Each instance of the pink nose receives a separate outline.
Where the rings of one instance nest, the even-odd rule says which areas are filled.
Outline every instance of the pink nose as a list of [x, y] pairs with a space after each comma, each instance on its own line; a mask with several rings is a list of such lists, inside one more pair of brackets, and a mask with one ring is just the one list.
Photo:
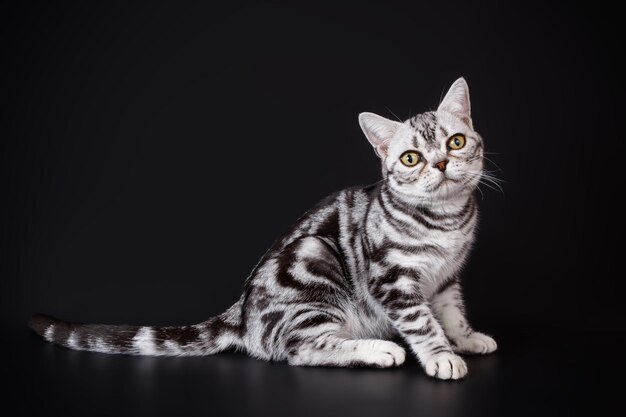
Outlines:
[[442, 172], [445, 172], [447, 165], [449, 161], [446, 159], [447, 160], [443, 160], [435, 164], [433, 165]]

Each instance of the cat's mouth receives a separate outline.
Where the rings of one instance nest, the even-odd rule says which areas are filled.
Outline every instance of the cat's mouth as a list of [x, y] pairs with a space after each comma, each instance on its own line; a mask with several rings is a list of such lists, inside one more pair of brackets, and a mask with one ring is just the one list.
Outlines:
[[448, 177], [449, 176], [444, 176], [440, 182], [436, 185], [434, 187], [431, 191], [437, 191], [443, 187], [449, 187], [453, 184], [455, 183], [459, 183], [461, 181]]

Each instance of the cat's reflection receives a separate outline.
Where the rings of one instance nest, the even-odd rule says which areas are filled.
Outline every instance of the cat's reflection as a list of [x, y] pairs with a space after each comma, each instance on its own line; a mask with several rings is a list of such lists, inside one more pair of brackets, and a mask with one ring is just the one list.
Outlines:
[[[143, 411], [158, 410], [170, 395], [173, 388], [191, 397], [197, 393], [204, 393], [204, 398], [214, 404], [220, 404], [248, 414], [271, 405], [276, 415], [317, 415], [330, 407], [339, 412], [387, 415], [397, 402], [402, 399], [403, 409], [413, 413], [431, 415], [454, 415], [476, 400], [477, 393], [472, 390], [475, 385], [461, 381], [453, 383], [437, 381], [424, 375], [417, 363], [410, 361], [397, 369], [291, 367], [284, 363], [269, 363], [255, 360], [238, 353], [230, 352], [209, 357], [181, 358], [132, 357], [68, 351], [49, 346], [46, 356], [50, 362], [57, 362], [55, 366], [78, 378], [90, 375], [88, 382], [92, 389], [109, 391], [111, 384], [121, 385], [135, 397], [134, 407]], [[493, 380], [494, 390], [497, 383], [498, 356], [468, 359], [472, 373], [470, 379]]]

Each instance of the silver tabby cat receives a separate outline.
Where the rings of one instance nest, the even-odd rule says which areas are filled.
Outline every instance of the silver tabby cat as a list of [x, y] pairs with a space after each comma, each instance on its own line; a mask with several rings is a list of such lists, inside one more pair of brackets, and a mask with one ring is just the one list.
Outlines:
[[466, 364], [456, 353], [491, 353], [498, 347], [492, 338], [471, 328], [465, 316], [459, 274], [472, 245], [477, 221], [477, 205], [473, 195], [481, 176], [483, 165], [483, 140], [474, 130], [471, 118], [468, 86], [462, 77], [454, 83], [436, 111], [423, 113], [401, 123], [370, 113], [359, 114], [360, 125], [382, 162], [383, 180], [374, 185], [344, 190], [327, 197], [297, 221], [290, 230], [269, 249], [247, 279], [242, 297], [227, 311], [200, 324], [180, 327], [118, 326], [72, 323], [41, 315], [32, 318], [29, 325], [47, 340], [70, 348], [108, 353], [147, 355], [208, 355], [230, 348], [242, 349], [254, 357], [266, 360], [287, 360], [290, 365], [313, 366], [360, 366], [389, 367], [401, 365], [405, 359], [405, 349], [389, 339], [400, 336], [416, 356], [428, 375], [443, 379], [459, 379], [467, 374]]

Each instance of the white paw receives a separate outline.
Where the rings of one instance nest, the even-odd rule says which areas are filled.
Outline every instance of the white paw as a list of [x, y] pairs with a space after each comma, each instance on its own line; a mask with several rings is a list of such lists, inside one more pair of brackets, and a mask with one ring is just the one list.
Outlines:
[[462, 358], [452, 353], [439, 353], [427, 360], [425, 366], [426, 373], [430, 376], [445, 380], [452, 379], [456, 380], [464, 377], [467, 373], [467, 366]]
[[455, 352], [464, 353], [487, 354], [497, 350], [497, 344], [494, 339], [480, 332], [473, 332], [468, 337], [458, 338], [454, 339], [454, 344], [453, 349]]
[[401, 365], [405, 360], [406, 354], [404, 349], [397, 344], [393, 342], [382, 340], [364, 340], [359, 342], [359, 355], [366, 364], [383, 368]]

